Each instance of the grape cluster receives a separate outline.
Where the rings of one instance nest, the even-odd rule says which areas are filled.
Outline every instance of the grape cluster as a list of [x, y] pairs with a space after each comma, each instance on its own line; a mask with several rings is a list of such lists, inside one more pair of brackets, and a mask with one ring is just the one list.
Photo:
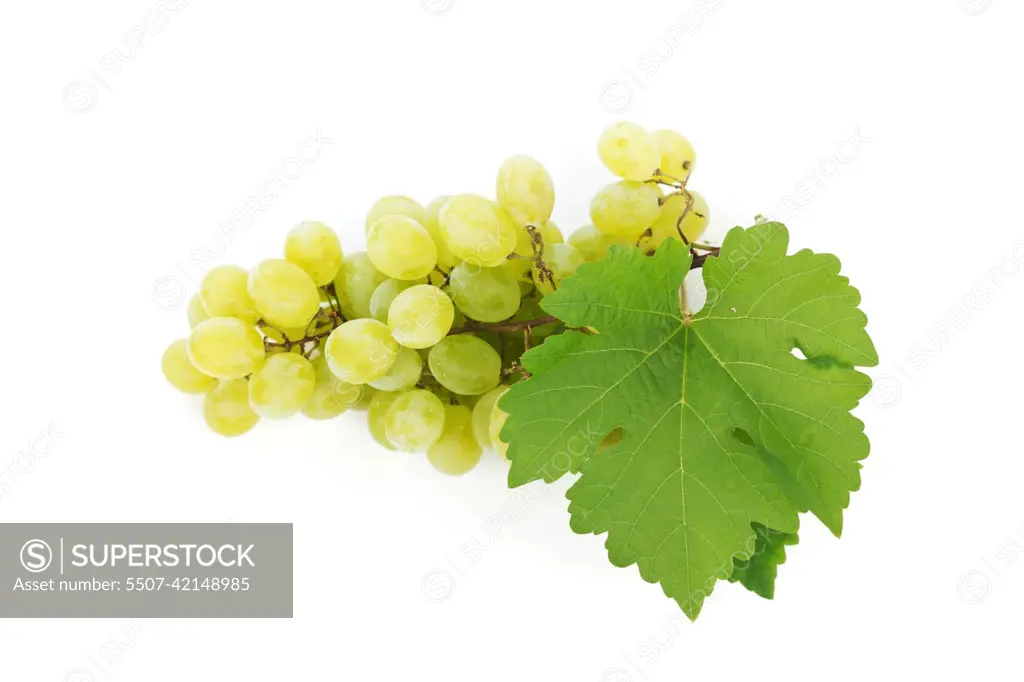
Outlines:
[[597, 144], [601, 162], [620, 180], [597, 191], [590, 206], [591, 224], [578, 228], [566, 239], [550, 219], [555, 201], [554, 183], [543, 165], [529, 156], [512, 156], [498, 168], [495, 200], [472, 194], [441, 196], [424, 206], [405, 196], [386, 196], [372, 205], [365, 220], [367, 250], [344, 254], [337, 234], [322, 222], [303, 221], [286, 236], [283, 258], [266, 260], [249, 271], [233, 265], [211, 268], [187, 308], [191, 334], [170, 344], [161, 363], [166, 380], [183, 392], [204, 395], [205, 422], [217, 435], [236, 436], [251, 430], [261, 418], [283, 418], [300, 413], [317, 420], [333, 418], [350, 409], [366, 411], [369, 430], [376, 442], [392, 451], [425, 452], [430, 463], [443, 473], [458, 475], [473, 469], [487, 446], [503, 457], [508, 446], [498, 437], [507, 415], [496, 404], [509, 385], [529, 376], [519, 362], [524, 351], [565, 327], [542, 310], [539, 302], [583, 263], [598, 261], [616, 244], [651, 252], [667, 238], [693, 244], [707, 228], [709, 213], [705, 199], [685, 187], [696, 161], [688, 139], [671, 130], [648, 131], [633, 122], [619, 122], [605, 129]]

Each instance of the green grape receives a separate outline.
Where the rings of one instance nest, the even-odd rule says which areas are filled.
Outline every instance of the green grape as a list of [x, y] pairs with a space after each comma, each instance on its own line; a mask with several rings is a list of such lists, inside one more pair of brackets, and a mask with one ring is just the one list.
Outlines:
[[399, 347], [391, 335], [387, 326], [377, 320], [367, 319], [358, 319], [343, 323], [331, 332], [324, 348], [324, 354], [329, 367], [336, 376], [347, 383], [354, 384], [366, 384], [385, 375], [397, 356]]
[[503, 459], [507, 459], [508, 444], [500, 438], [500, 433], [508, 418], [508, 414], [499, 407], [498, 402], [501, 396], [499, 395], [493, 406], [489, 421], [488, 430], [492, 447]]
[[375, 289], [388, 278], [376, 269], [365, 252], [360, 251], [345, 256], [334, 282], [344, 315], [350, 320], [354, 319], [371, 317], [370, 302]]
[[481, 196], [470, 194], [463, 194], [451, 198], [445, 203], [439, 214], [439, 223], [444, 239], [455, 256], [469, 263], [486, 267], [494, 267], [501, 264], [516, 246], [516, 226], [503, 209]]
[[189, 358], [187, 350], [187, 340], [180, 339], [173, 342], [164, 352], [161, 361], [162, 372], [169, 383], [175, 388], [185, 393], [194, 394], [204, 393], [214, 388], [217, 384], [217, 379], [203, 373], [197, 369]]
[[358, 411], [364, 412], [368, 411], [370, 405], [374, 397], [380, 394], [377, 390], [368, 385], [356, 386], [361, 389], [360, 397], [357, 402], [353, 405], [351, 409]]
[[250, 430], [259, 422], [260, 418], [253, 410], [249, 402], [248, 380], [242, 378], [220, 381], [216, 388], [207, 393], [204, 399], [203, 410], [204, 419], [211, 430], [216, 434], [227, 437], [239, 436]]
[[289, 341], [296, 342], [306, 337], [306, 332], [308, 327], [291, 328], [279, 329], [275, 327], [263, 325], [258, 328], [265, 337], [278, 343]]
[[439, 221], [439, 213], [450, 196], [439, 196], [430, 202], [424, 210], [422, 225], [427, 230], [434, 242], [437, 250], [437, 265], [444, 270], [449, 270], [457, 264], [458, 260], [448, 246], [441, 232]]
[[423, 278], [412, 281], [398, 280], [389, 278], [380, 284], [374, 291], [370, 301], [370, 317], [382, 322], [387, 322], [388, 311], [395, 297], [403, 291], [417, 284], [423, 284], [427, 281]]
[[384, 421], [386, 438], [396, 449], [406, 452], [424, 452], [440, 439], [444, 429], [445, 413], [444, 406], [438, 397], [423, 389], [414, 389], [400, 393], [387, 410]]
[[661, 194], [657, 186], [639, 182], [621, 181], [604, 187], [594, 196], [590, 206], [590, 216], [595, 227], [606, 234], [636, 240], [654, 221], [659, 215]]
[[[540, 297], [531, 297], [522, 299], [521, 307], [514, 317], [511, 318], [513, 322], [525, 322], [546, 316], [550, 314], [541, 308], [540, 301]], [[558, 322], [551, 322], [530, 328], [530, 339], [542, 339], [557, 331], [560, 323]]]
[[299, 354], [283, 353], [268, 357], [265, 363], [253, 373], [249, 380], [249, 400], [254, 411], [262, 417], [269, 418], [285, 418], [298, 413], [313, 394], [316, 384], [315, 370], [310, 362]]
[[259, 315], [247, 289], [249, 273], [241, 267], [230, 265], [216, 266], [205, 275], [200, 287], [200, 298], [208, 317], [235, 317], [250, 323], [255, 323]]
[[422, 373], [423, 361], [418, 352], [412, 348], [401, 347], [394, 362], [384, 375], [368, 383], [380, 391], [403, 391], [413, 388], [420, 379]]
[[406, 216], [422, 224], [424, 217], [424, 208], [416, 201], [406, 196], [396, 195], [383, 197], [374, 203], [369, 210], [365, 222], [365, 227], [367, 234], [376, 222], [385, 216], [396, 215]]
[[201, 322], [210, 317], [205, 308], [202, 302], [201, 295], [197, 293], [192, 296], [187, 307], [187, 315], [190, 328], [195, 328]]
[[401, 393], [387, 392], [376, 392], [369, 402], [367, 410], [367, 424], [372, 438], [380, 445], [389, 450], [396, 450], [395, 446], [387, 438], [385, 427], [385, 420], [388, 410]]
[[248, 292], [259, 314], [270, 323], [280, 328], [297, 328], [306, 326], [320, 309], [320, 297], [318, 289], [311, 278], [303, 269], [291, 262], [281, 259], [270, 259], [264, 261], [249, 273], [248, 282]]
[[263, 340], [254, 327], [237, 318], [231, 317], [214, 317], [200, 323], [192, 332], [188, 339], [187, 350], [189, 358], [194, 366], [205, 374], [220, 379], [232, 379], [241, 378], [253, 372], [264, 361], [265, 355]]
[[572, 232], [568, 238], [568, 244], [581, 253], [586, 261], [595, 262], [603, 259], [606, 255], [609, 248], [615, 244], [621, 244], [627, 246], [633, 246], [629, 239], [606, 234], [602, 232], [592, 225], [585, 225]]
[[504, 267], [489, 268], [463, 264], [453, 269], [450, 280], [449, 291], [456, 306], [469, 318], [483, 322], [495, 322], [506, 319], [515, 313], [520, 303], [520, 292], [515, 280]]
[[434, 345], [443, 339], [451, 329], [454, 321], [454, 306], [450, 298], [438, 288], [430, 285], [416, 285], [398, 294], [392, 302], [388, 314], [388, 325], [395, 340], [402, 345], [414, 349], [426, 348]]
[[473, 468], [478, 462], [482, 453], [481, 446], [474, 437], [472, 426], [472, 411], [467, 407], [459, 405], [446, 405], [444, 409], [444, 426], [441, 438], [427, 449], [427, 458], [431, 465], [442, 473], [455, 476], [464, 474]]
[[689, 140], [674, 130], [655, 130], [652, 134], [660, 150], [660, 161], [659, 168], [660, 174], [671, 180], [680, 181], [686, 180], [692, 171], [695, 164], [695, 151]]
[[547, 220], [539, 228], [544, 245], [547, 245], [566, 242], [558, 226], [553, 221]]
[[494, 406], [499, 397], [507, 390], [508, 386], [500, 386], [482, 395], [473, 408], [472, 415], [472, 426], [474, 437], [482, 447], [492, 447], [492, 443], [489, 430]]
[[303, 269], [318, 287], [324, 286], [332, 282], [339, 270], [343, 256], [341, 245], [337, 234], [324, 223], [313, 221], [303, 221], [294, 227], [286, 237], [284, 251], [286, 260], [293, 263]]
[[549, 279], [536, 265], [533, 270], [532, 275], [535, 286], [543, 294], [549, 293], [566, 278], [574, 274], [579, 267], [586, 262], [582, 254], [568, 244], [554, 244], [545, 251], [544, 262], [554, 279], [553, 284]]
[[506, 159], [499, 169], [497, 179], [497, 202], [518, 226], [530, 225], [539, 226], [550, 218], [555, 200], [555, 193], [552, 179], [543, 165], [531, 157], [523, 155], [518, 155]]
[[485, 341], [469, 334], [457, 334], [445, 338], [432, 348], [428, 357], [428, 364], [432, 375], [440, 384], [455, 393], [465, 395], [483, 394], [499, 384], [502, 361], [497, 351]]
[[437, 265], [437, 251], [429, 232], [418, 222], [405, 216], [389, 215], [380, 219], [371, 227], [367, 237], [367, 252], [373, 265], [381, 272], [392, 278], [403, 280], [414, 280], [426, 277]]
[[[651, 238], [641, 243], [655, 248], [667, 239], [675, 239], [681, 241], [677, 228], [677, 224], [687, 205], [687, 198], [683, 195], [670, 195], [666, 200], [656, 221], [651, 225]], [[710, 215], [709, 207], [705, 199], [698, 192], [688, 191], [694, 202], [684, 217], [680, 226], [687, 241], [691, 243], [699, 239], [708, 227]]]
[[313, 393], [302, 408], [302, 413], [310, 418], [318, 420], [331, 419], [356, 406], [362, 398], [365, 387], [346, 383], [337, 378], [331, 371], [323, 355], [317, 355], [312, 361], [315, 377], [315, 385]]
[[643, 181], [651, 178], [661, 160], [661, 151], [654, 136], [640, 125], [623, 121], [611, 125], [602, 132], [598, 142], [598, 154], [603, 164], [615, 175], [626, 180]]

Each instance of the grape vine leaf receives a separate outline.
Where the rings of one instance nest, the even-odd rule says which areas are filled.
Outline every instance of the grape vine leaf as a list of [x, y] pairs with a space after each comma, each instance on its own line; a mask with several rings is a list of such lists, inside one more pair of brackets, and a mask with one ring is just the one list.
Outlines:
[[767, 599], [773, 599], [778, 566], [785, 562], [786, 558], [785, 546], [798, 544], [798, 535], [791, 533], [783, 533], [754, 522], [753, 526], [756, 536], [754, 552], [748, 559], [735, 559], [733, 573], [728, 579], [732, 582], [739, 582], [749, 590]]
[[[541, 305], [571, 328], [593, 328], [553, 336], [524, 355], [523, 364], [532, 377], [515, 385], [499, 401], [509, 416], [502, 433], [511, 462], [510, 487], [536, 480], [554, 481], [569, 471], [581, 473], [568, 492], [571, 529], [579, 533], [606, 534], [610, 561], [621, 568], [636, 563], [644, 580], [657, 583], [694, 620], [717, 580], [732, 577], [735, 561], [747, 561], [756, 553], [755, 523], [785, 534], [797, 533], [799, 512], [811, 511], [838, 537], [850, 492], [860, 488], [860, 462], [870, 450], [861, 422], [849, 413], [872, 385], [855, 367], [878, 364], [856, 291], [840, 273], [838, 258], [805, 250], [787, 256], [788, 231], [780, 222], [730, 230], [717, 257], [708, 258], [702, 267], [709, 300], [695, 316], [682, 313], [680, 290], [693, 257], [684, 245], [669, 239], [650, 258], [634, 248], [613, 247], [605, 261], [584, 265]], [[601, 445], [602, 438], [617, 428], [623, 432], [620, 442]]]

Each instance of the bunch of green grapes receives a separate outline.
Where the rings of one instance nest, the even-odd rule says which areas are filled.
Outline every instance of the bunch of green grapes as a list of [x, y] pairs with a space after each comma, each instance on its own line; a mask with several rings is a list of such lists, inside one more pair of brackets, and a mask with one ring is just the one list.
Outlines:
[[280, 419], [301, 413], [314, 420], [332, 419], [349, 410], [365, 411], [371, 437], [388, 450], [425, 453], [430, 464], [445, 474], [460, 475], [472, 469], [488, 447], [504, 458], [507, 445], [499, 438], [506, 416], [497, 403], [510, 384], [529, 378], [520, 361], [525, 351], [566, 328], [543, 311], [542, 300], [585, 263], [602, 259], [613, 244], [650, 251], [667, 238], [694, 242], [706, 229], [709, 215], [705, 200], [685, 187], [695, 160], [692, 145], [673, 131], [649, 131], [625, 121], [606, 128], [598, 141], [598, 157], [621, 180], [598, 191], [590, 207], [592, 223], [572, 232], [567, 241], [551, 219], [556, 196], [551, 176], [540, 162], [523, 154], [506, 159], [497, 172], [495, 200], [474, 194], [439, 196], [425, 206], [406, 196], [385, 196], [372, 205], [365, 220], [366, 250], [344, 254], [337, 233], [321, 222], [298, 223], [286, 236], [282, 258], [268, 259], [249, 271], [235, 265], [210, 269], [188, 306], [189, 337], [172, 342], [162, 357], [164, 377], [181, 392], [204, 395], [203, 414], [207, 424], [217, 435], [236, 436], [251, 430], [262, 418]]

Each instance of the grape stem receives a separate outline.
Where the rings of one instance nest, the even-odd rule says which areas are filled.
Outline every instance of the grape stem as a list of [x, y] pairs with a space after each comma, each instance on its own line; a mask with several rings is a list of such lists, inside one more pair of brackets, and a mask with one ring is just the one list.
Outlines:
[[546, 315], [531, 320], [512, 322], [502, 322], [490, 324], [472, 322], [453, 329], [449, 332], [449, 335], [481, 331], [508, 332], [527, 330], [550, 323], [559, 322], [558, 318], [552, 315]]

